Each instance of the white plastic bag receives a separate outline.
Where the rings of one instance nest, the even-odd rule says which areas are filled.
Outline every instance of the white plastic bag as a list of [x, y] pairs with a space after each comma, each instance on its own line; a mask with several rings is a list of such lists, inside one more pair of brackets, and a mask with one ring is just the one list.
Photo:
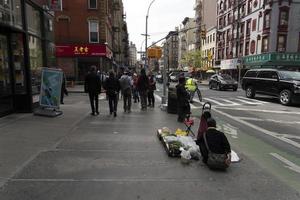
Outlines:
[[195, 144], [195, 145], [189, 148], [188, 150], [190, 154], [193, 159], [198, 160], [201, 158], [201, 154], [200, 151], [199, 146]]
[[181, 149], [181, 155], [180, 153], [182, 163], [186, 164], [190, 163], [191, 157], [190, 152], [185, 150], [182, 148]]

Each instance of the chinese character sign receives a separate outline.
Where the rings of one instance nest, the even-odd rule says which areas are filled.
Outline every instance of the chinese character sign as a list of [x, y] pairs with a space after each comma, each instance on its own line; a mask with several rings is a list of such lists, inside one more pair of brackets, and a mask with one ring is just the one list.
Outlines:
[[61, 70], [47, 68], [43, 68], [42, 73], [41, 89], [40, 96], [40, 104], [42, 107], [55, 108], [59, 108], [60, 99], [61, 93], [62, 80], [63, 74]]

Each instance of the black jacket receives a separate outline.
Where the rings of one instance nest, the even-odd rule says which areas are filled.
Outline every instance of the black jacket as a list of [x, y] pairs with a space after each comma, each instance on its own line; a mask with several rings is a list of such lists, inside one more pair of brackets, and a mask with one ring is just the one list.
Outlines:
[[149, 81], [147, 76], [145, 75], [141, 75], [138, 79], [137, 83], [137, 87], [138, 91], [147, 91], [149, 88]]
[[101, 82], [99, 76], [95, 73], [89, 73], [85, 78], [85, 82], [84, 86], [85, 92], [90, 93], [96, 93], [100, 94], [101, 90]]
[[[214, 128], [208, 128], [208, 129], [205, 134], [206, 136], [207, 141], [209, 149], [214, 153], [222, 154], [226, 154], [231, 152], [231, 148], [229, 143], [226, 137], [223, 133], [219, 131]], [[205, 151], [208, 151], [204, 142], [204, 138], [202, 136], [202, 138], [204, 145]]]
[[104, 86], [104, 87], [106, 91], [107, 95], [113, 95], [117, 94], [120, 90], [120, 84], [118, 79], [117, 78], [113, 78], [109, 77], [110, 78], [106, 79]]
[[189, 101], [190, 97], [189, 93], [187, 92], [184, 84], [179, 84], [176, 86], [176, 90], [178, 105], [182, 106], [186, 106], [189, 105]]

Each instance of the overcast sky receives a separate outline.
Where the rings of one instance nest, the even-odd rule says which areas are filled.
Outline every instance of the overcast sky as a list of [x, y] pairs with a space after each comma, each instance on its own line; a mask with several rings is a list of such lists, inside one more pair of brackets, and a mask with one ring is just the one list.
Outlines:
[[[162, 38], [166, 36], [169, 31], [175, 30], [175, 27], [181, 24], [185, 17], [194, 17], [195, 13], [193, 9], [196, 0], [155, 0], [151, 7], [149, 12], [148, 25], [148, 34], [152, 36], [148, 40], [148, 45], [152, 44], [152, 42], [157, 41]], [[126, 19], [128, 27], [129, 36], [129, 40], [136, 44], [137, 50], [140, 51], [141, 46], [145, 39], [146, 38], [140, 34], [145, 34], [145, 27], [146, 15], [148, 7], [152, 0], [123, 0], [125, 12], [127, 17]], [[144, 49], [145, 44], [141, 47]]]

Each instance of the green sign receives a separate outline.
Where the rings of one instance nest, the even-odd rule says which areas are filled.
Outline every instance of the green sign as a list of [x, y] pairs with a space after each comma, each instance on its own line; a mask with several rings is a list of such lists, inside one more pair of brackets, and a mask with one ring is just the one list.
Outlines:
[[300, 66], [300, 54], [298, 53], [268, 53], [266, 54], [262, 54], [250, 56], [247, 56], [243, 58], [243, 64], [249, 66], [266, 66], [270, 65], [277, 66], [283, 65], [290, 66]]

